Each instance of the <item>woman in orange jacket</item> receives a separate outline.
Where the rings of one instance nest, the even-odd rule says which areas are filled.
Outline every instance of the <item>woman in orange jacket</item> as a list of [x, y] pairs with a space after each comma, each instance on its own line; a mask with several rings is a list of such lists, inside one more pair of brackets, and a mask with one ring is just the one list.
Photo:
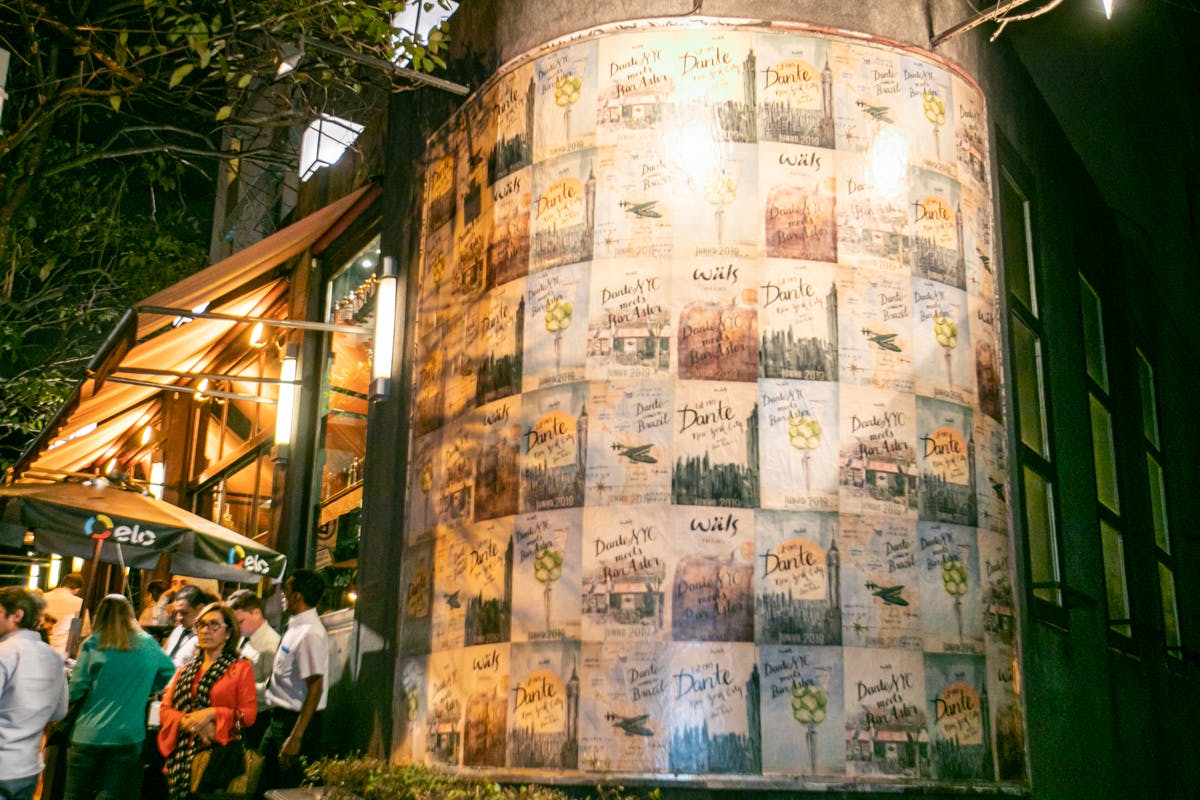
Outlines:
[[177, 671], [165, 693], [160, 712], [159, 749], [165, 757], [170, 800], [184, 800], [192, 790], [192, 762], [203, 750], [213, 750], [198, 791], [219, 791], [244, 769], [244, 752], [240, 740], [240, 730], [254, 723], [257, 711], [257, 699], [252, 665], [238, 653], [239, 633], [233, 611], [221, 603], [212, 603], [201, 610], [195, 627], [198, 640], [196, 655]]

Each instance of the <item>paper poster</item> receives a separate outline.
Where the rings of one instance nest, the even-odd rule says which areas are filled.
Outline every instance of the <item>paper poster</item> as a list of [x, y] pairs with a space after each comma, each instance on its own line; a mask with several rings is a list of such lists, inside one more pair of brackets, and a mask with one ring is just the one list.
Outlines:
[[1028, 781], [1025, 755], [1025, 727], [1020, 692], [1018, 661], [1015, 648], [1010, 646], [989, 646], [986, 664], [988, 681], [987, 686], [995, 752], [995, 780], [1022, 783]]
[[646, 135], [652, 133], [661, 135], [675, 117], [676, 85], [680, 54], [676, 52], [670, 37], [659, 35], [631, 34], [606, 37], [600, 41], [598, 55], [600, 83], [597, 93], [597, 139], [602, 145], [626, 144], [659, 137]]
[[923, 654], [919, 651], [845, 648], [846, 772], [850, 777], [930, 778], [930, 738], [926, 728], [928, 719]]
[[466, 690], [463, 723], [462, 766], [504, 766], [506, 758], [509, 666], [508, 661], [509, 645], [505, 643], [469, 647], [463, 651], [462, 668], [462, 680]]
[[973, 415], [968, 407], [918, 396], [916, 401], [918, 490], [920, 498], [919, 515], [921, 519], [948, 522], [970, 526], [978, 524], [978, 502]]
[[1007, 505], [1007, 478], [1006, 431], [1002, 424], [985, 415], [979, 415], [975, 420], [974, 434], [977, 483], [978, 526], [982, 529], [1004, 533], [1008, 530]]
[[839, 391], [839, 455], [840, 509], [842, 513], [874, 513], [913, 517], [917, 508], [917, 414], [913, 396], [902, 393], [885, 393], [866, 388], [842, 384]]
[[837, 179], [836, 214], [838, 261], [842, 264], [893, 273], [908, 271], [906, 260], [906, 232], [908, 221], [906, 181], [895, 180], [881, 187], [876, 175], [884, 166], [886, 159], [855, 152], [838, 152], [833, 155]]
[[435, 500], [439, 524], [464, 524], [472, 522], [473, 514], [475, 482], [474, 468], [480, 440], [477, 417], [467, 416], [441, 429], [440, 451], [435, 463], [438, 470], [436, 477], [437, 493]]
[[449, 279], [454, 256], [454, 230], [452, 224], [445, 224], [440, 228], [427, 234], [423, 242], [422, 259], [422, 271], [419, 283], [419, 308], [417, 334], [419, 338], [424, 338], [436, 329], [445, 327], [453, 318]]
[[1001, 398], [1001, 340], [996, 322], [997, 312], [995, 304], [989, 300], [971, 298], [967, 299], [970, 316], [972, 348], [974, 359], [976, 394], [975, 402], [980, 412], [999, 424], [1003, 422], [1003, 410]]
[[510, 689], [509, 698], [508, 765], [514, 767], [534, 767], [564, 769], [577, 769], [579, 759], [579, 718], [581, 685], [580, 668], [581, 652], [579, 642], [514, 643], [511, 647]]
[[521, 488], [521, 512], [577, 507], [583, 504], [588, 440], [587, 383], [576, 383], [524, 394], [522, 406]]
[[523, 513], [516, 518], [514, 533], [514, 620], [513, 641], [536, 641], [578, 639], [580, 635], [580, 585], [583, 562], [581, 552], [582, 512], [578, 509]]
[[584, 380], [586, 375], [585, 344], [587, 340], [587, 322], [589, 314], [589, 268], [585, 263], [551, 269], [531, 276], [526, 280], [523, 324], [524, 328], [523, 385], [525, 391]]
[[837, 181], [833, 151], [798, 146], [762, 144], [758, 147], [760, 175], [758, 180], [765, 225], [765, 253], [768, 257], [800, 259], [830, 263], [838, 261], [837, 198]]
[[807, 509], [817, 511], [837, 511], [839, 496], [839, 456], [835, 437], [838, 427], [838, 399], [836, 383], [783, 380], [760, 380], [759, 385], [759, 407], [761, 506], [765, 508]]
[[609, 264], [592, 279], [587, 318], [587, 377], [593, 380], [625, 378], [667, 377], [671, 370], [671, 344], [673, 332], [670, 297], [671, 276], [658, 262], [639, 260]]
[[867, 516], [847, 517], [843, 515], [839, 535], [839, 548], [842, 564], [843, 644], [855, 647], [921, 649], [921, 604], [919, 550], [914, 523], [885, 516]]
[[441, 427], [444, 421], [444, 383], [446, 367], [443, 340], [444, 329], [433, 329], [430, 333], [421, 339], [418, 344], [415, 368], [415, 380], [413, 425], [415, 436], [423, 436]]
[[923, 60], [907, 56], [901, 58], [901, 98], [899, 106], [899, 121], [911, 137], [913, 161], [949, 175], [955, 174], [954, 113], [954, 102], [950, 72], [937, 68]]
[[[908, 143], [900, 125], [900, 107], [904, 101], [902, 56], [880, 48], [862, 47], [834, 40], [830, 45], [834, 86], [834, 124], [836, 147], [839, 152], [879, 153], [891, 156], [902, 163], [907, 160]], [[885, 189], [889, 188], [888, 164], [878, 163], [884, 172], [870, 174], [871, 183]], [[903, 152], [888, 152], [889, 144], [904, 146]]]
[[673, 402], [673, 384], [667, 381], [623, 380], [590, 383], [590, 427], [585, 502], [589, 505], [649, 505], [669, 503], [671, 495], [671, 482]]
[[676, 258], [725, 259], [758, 257], [763, 252], [763, 229], [759, 201], [759, 167], [758, 148], [752, 145], [724, 143], [715, 143], [707, 147], [713, 152], [678, 168], [674, 188], [675, 241], [673, 252]]
[[979, 555], [975, 529], [946, 523], [919, 521], [917, 525], [918, 550], [918, 566], [920, 575], [921, 614], [924, 639], [923, 648], [927, 652], [983, 653], [984, 623], [982, 614]]
[[477, 336], [473, 344], [475, 383], [475, 405], [482, 406], [499, 399], [520, 393], [522, 385], [525, 319], [525, 289], [520, 281], [514, 281], [487, 292], [469, 312], [475, 315]]
[[756, 558], [755, 584], [756, 596], [755, 638], [761, 644], [841, 645], [842, 641], [842, 623], [841, 554], [838, 542], [838, 514], [826, 512], [791, 512], [762, 510], [756, 513]]
[[754, 38], [747, 33], [730, 31], [687, 31], [673, 34], [668, 38], [675, 57], [673, 77], [675, 84], [676, 108], [675, 125], [687, 131], [694, 131], [716, 142], [754, 142], [757, 138], [757, 85], [758, 65], [754, 49]]
[[407, 763], [424, 763], [426, 750], [426, 734], [428, 730], [428, 703], [426, 695], [428, 658], [402, 658], [396, 660], [395, 691], [396, 701], [393, 706], [392, 756]]
[[843, 386], [852, 385], [905, 393], [913, 391], [913, 317], [911, 285], [907, 275], [871, 271], [866, 269], [841, 269], [838, 274], [839, 377]]
[[983, 657], [925, 653], [925, 678], [929, 699], [926, 709], [930, 724], [931, 759], [934, 777], [946, 781], [959, 781], [977, 779], [993, 779], [993, 734], [985, 663]]
[[643, 140], [599, 149], [599, 184], [606, 189], [597, 208], [595, 255], [598, 259], [667, 259], [672, 257], [676, 216], [675, 176], [672, 165], [660, 142]]
[[673, 540], [670, 533], [667, 505], [645, 507], [613, 506], [588, 508], [584, 513], [582, 598], [583, 610], [583, 640], [590, 641], [663, 640], [669, 638], [670, 603], [672, 596], [668, 582], [670, 564], [674, 558]]
[[750, 644], [675, 643], [669, 647], [669, 710], [666, 718], [670, 725], [669, 768], [672, 773], [757, 774], [762, 772], [761, 747], [761, 680], [754, 646]]
[[976, 394], [974, 363], [968, 302], [966, 293], [937, 282], [919, 278], [912, 278], [913, 333], [915, 376], [915, 390], [918, 395], [964, 404], [973, 402]]
[[459, 766], [462, 758], [463, 717], [467, 687], [462, 662], [462, 650], [457, 648], [445, 650], [436, 647], [428, 660], [424, 717], [417, 723], [423, 726], [423, 763], [430, 766]]
[[441, 480], [441, 468], [440, 464], [442, 433], [438, 430], [414, 440], [412, 459], [412, 477], [409, 488], [408, 540], [411, 545], [434, 538], [437, 531]]
[[979, 575], [981, 590], [981, 607], [985, 640], [989, 648], [1014, 648], [1016, 641], [1016, 609], [1013, 590], [1010, 549], [1012, 544], [1006, 534], [980, 529], [977, 533], [979, 556]]
[[513, 515], [517, 512], [519, 496], [520, 457], [522, 436], [520, 423], [522, 402], [521, 397], [508, 397], [476, 409], [472, 429], [478, 432], [480, 445], [476, 451], [473, 518], [478, 521]]
[[958, 182], [937, 172], [913, 167], [909, 176], [909, 199], [908, 258], [912, 275], [966, 290], [966, 267], [962, 208]]
[[590, 149], [565, 154], [551, 161], [539, 162], [533, 167], [532, 214], [531, 226], [532, 236], [530, 273], [556, 266], [590, 260], [593, 255], [595, 224], [597, 173], [597, 151]]
[[430, 143], [425, 178], [424, 215], [426, 236], [450, 224], [454, 219], [456, 208], [455, 191], [457, 140], [453, 136]]
[[492, 289], [523, 278], [529, 270], [532, 171], [526, 168], [505, 176], [490, 186], [492, 202], [491, 238], [488, 249], [488, 270], [486, 278], [486, 288]]
[[846, 771], [845, 703], [842, 649], [837, 647], [811, 647], [792, 645], [762, 645], [759, 649], [762, 686], [763, 774], [800, 774], [806, 777], [827, 776], [844, 776]]
[[675, 458], [672, 469], [672, 502], [678, 505], [702, 505], [749, 508], [758, 507], [760, 492], [759, 469], [758, 410], [755, 384], [682, 381], [676, 384], [673, 449]]
[[773, 259], [766, 262], [758, 294], [759, 360], [759, 377], [837, 382], [838, 378], [838, 325], [837, 270], [834, 266], [815, 263]]
[[399, 649], [402, 655], [421, 655], [430, 652], [432, 614], [435, 591], [434, 552], [432, 540], [407, 547], [401, 567], [401, 633]]
[[758, 261], [707, 259], [699, 262], [675, 262], [672, 280], [672, 299], [679, 312], [675, 333], [678, 377], [684, 380], [732, 381], [753, 382], [758, 376], [758, 291], [760, 271]]
[[495, 187], [505, 177], [532, 164], [536, 87], [533, 64], [526, 64], [500, 75], [485, 91], [482, 104], [491, 109], [490, 151], [488, 155], [488, 185]]
[[770, 141], [831, 149], [835, 142], [835, 108], [833, 72], [831, 66], [831, 44], [828, 40], [791, 36], [765, 36], [756, 37], [758, 137], [760, 141]]
[[536, 114], [534, 132], [534, 161], [542, 161], [565, 153], [595, 147], [598, 75], [597, 70], [598, 46], [595, 41], [585, 42], [552, 52], [534, 61], [534, 71], [536, 86]]
[[580, 769], [591, 772], [663, 772], [668, 768], [669, 740], [666, 725], [670, 680], [666, 643], [660, 642], [585, 642], [582, 646], [582, 668], [580, 759]]
[[676, 641], [754, 641], [754, 569], [755, 565], [754, 512], [742, 509], [697, 508], [676, 508], [672, 521], [672, 551], [675, 555], [670, 588], [671, 638]]

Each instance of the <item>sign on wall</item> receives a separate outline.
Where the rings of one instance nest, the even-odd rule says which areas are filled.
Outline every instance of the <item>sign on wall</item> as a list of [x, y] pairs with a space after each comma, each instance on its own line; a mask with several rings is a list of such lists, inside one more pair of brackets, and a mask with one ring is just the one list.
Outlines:
[[428, 145], [413, 394], [414, 412], [397, 690], [398, 758], [431, 764], [582, 775], [792, 776], [813, 781], [1025, 781], [1004, 479], [1005, 462], [984, 102], [975, 86], [941, 63], [875, 45], [796, 33], [648, 27], [556, 46], [496, 75]]

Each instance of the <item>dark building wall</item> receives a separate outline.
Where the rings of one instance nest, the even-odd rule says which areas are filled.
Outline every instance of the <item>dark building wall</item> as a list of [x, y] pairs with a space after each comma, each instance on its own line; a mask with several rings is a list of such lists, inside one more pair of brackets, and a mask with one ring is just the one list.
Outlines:
[[[1141, 437], [1141, 409], [1137, 397], [1136, 346], [1141, 348], [1155, 366], [1180, 619], [1185, 648], [1195, 647], [1196, 546], [1187, 522], [1197, 513], [1195, 472], [1186, 461], [1197, 443], [1190, 408], [1198, 387], [1193, 369], [1196, 333], [1172, 321], [1189, 314], [1194, 298], [1170, 293], [1146, 277], [1145, 260], [1155, 246], [1105, 204], [1082, 163], [1020, 63], [1002, 41], [987, 50], [982, 80], [996, 137], [994, 150], [999, 168], [1025, 169], [1031, 195], [1034, 256], [1041, 282], [1052, 442], [1054, 447], [1068, 611], [1059, 618], [1040, 614], [1030, 601], [1027, 564], [1017, 565], [1022, 582], [1023, 662], [1033, 794], [1038, 798], [1191, 797], [1200, 778], [1200, 771], [1181, 745], [1198, 720], [1194, 656], [1171, 657], [1164, 648], [1154, 538]], [[1108, 629], [1081, 312], [1079, 272], [1090, 281], [1102, 300], [1114, 418], [1114, 433], [1133, 630], [1130, 640], [1110, 634]], [[1019, 497], [1012, 498], [1019, 562], [1025, 559]], [[1154, 157], [1149, 147], [1133, 157]]]

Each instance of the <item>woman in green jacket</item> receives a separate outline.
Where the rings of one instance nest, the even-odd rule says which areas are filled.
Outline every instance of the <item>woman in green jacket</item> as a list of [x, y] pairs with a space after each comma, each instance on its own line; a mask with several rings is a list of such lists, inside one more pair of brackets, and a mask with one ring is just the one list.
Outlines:
[[122, 594], [109, 594], [101, 600], [95, 612], [93, 633], [84, 643], [70, 679], [70, 699], [72, 703], [82, 700], [83, 704], [71, 735], [67, 759], [65, 800], [92, 800], [102, 793], [111, 800], [135, 800], [140, 794], [142, 779], [141, 757], [146, 733], [146, 708], [149, 697], [167, 684], [175, 670], [173, 663], [151, 636], [143, 631], [137, 623], [132, 606]]

